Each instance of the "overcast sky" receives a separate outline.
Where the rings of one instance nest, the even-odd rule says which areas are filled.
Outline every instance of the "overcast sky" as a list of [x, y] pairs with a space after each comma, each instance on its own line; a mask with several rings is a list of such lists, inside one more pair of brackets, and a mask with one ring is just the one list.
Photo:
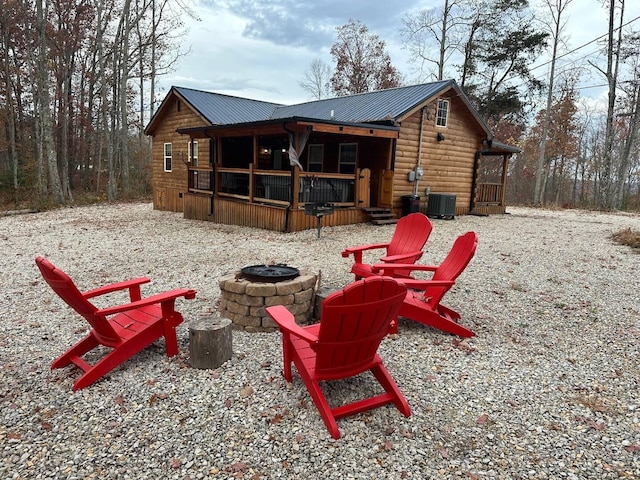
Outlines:
[[[392, 63], [404, 76], [407, 83], [419, 83], [412, 72], [407, 53], [402, 47], [399, 31], [406, 13], [443, 4], [441, 0], [193, 0], [190, 7], [200, 17], [199, 21], [185, 18], [189, 32], [181, 42], [183, 50], [190, 49], [189, 53], [179, 60], [174, 72], [162, 78], [160, 82], [160, 98], [173, 85], [286, 104], [303, 102], [311, 99], [309, 93], [300, 88], [299, 83], [312, 60], [319, 58], [334, 68], [329, 51], [335, 40], [335, 28], [344, 25], [351, 19], [361, 21], [386, 44]], [[607, 12], [602, 6], [602, 0], [572, 0], [564, 17], [567, 21], [568, 49], [575, 49], [606, 33], [607, 29]], [[628, 21], [640, 16], [640, 0], [627, 0], [625, 19]], [[571, 58], [580, 59], [596, 57], [598, 46], [592, 44], [574, 53]], [[583, 96], [596, 97], [603, 94], [603, 88], [586, 88], [580, 91]], [[583, 79], [582, 86], [603, 84], [602, 76]], [[547, 74], [546, 66], [535, 70], [536, 76], [544, 79]], [[631, 24], [640, 31], [640, 19]]]

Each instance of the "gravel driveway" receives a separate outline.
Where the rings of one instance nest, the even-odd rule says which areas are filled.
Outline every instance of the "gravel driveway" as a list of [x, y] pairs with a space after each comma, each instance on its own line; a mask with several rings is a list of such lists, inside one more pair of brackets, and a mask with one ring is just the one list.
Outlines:
[[[339, 256], [343, 247], [388, 241], [395, 227], [366, 225], [323, 228], [319, 240], [314, 230], [289, 234], [185, 220], [180, 214], [154, 211], [148, 202], [84, 207], [0, 218], [0, 413], [0, 478], [199, 479], [347, 479], [612, 479], [640, 477], [640, 257], [628, 247], [616, 245], [607, 237], [624, 228], [640, 229], [639, 215], [509, 208], [509, 215], [457, 217], [454, 221], [436, 220], [421, 263], [439, 263], [457, 236], [472, 229], [480, 236], [477, 254], [443, 302], [462, 313], [462, 323], [476, 332], [475, 338], [463, 340], [402, 318], [398, 335], [385, 339], [379, 353], [413, 409], [408, 419], [391, 406], [337, 421], [343, 438], [332, 440], [296, 371], [291, 386], [282, 379], [280, 333], [233, 333], [233, 359], [216, 370], [195, 370], [188, 365], [188, 321], [215, 310], [219, 295], [218, 277], [253, 263], [280, 262], [322, 274], [323, 286], [342, 286], [351, 281], [350, 260]], [[70, 389], [79, 372], [71, 367], [50, 371], [49, 364], [87, 331], [85, 322], [62, 304], [40, 277], [33, 258], [41, 254], [68, 273], [83, 290], [132, 277], [149, 276], [153, 283], [142, 288], [145, 295], [181, 286], [198, 290], [197, 300], [176, 303], [187, 321], [177, 329], [181, 354], [168, 360], [161, 340], [88, 388], [74, 393]], [[330, 401], [370, 393], [377, 383], [368, 376], [327, 385]]]

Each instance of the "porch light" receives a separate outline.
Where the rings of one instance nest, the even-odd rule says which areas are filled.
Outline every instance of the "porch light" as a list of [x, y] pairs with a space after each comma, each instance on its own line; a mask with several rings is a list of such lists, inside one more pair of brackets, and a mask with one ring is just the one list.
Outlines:
[[440, 132], [438, 132], [437, 135], [437, 141], [440, 142], [444, 141], [445, 139], [444, 135]]

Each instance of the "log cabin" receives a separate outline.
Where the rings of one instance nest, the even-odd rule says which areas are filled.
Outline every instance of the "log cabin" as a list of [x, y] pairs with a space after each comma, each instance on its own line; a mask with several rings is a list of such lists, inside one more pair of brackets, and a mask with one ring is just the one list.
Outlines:
[[284, 105], [173, 86], [144, 130], [152, 139], [152, 180], [154, 209], [182, 212], [185, 218], [289, 232], [318, 227], [369, 222], [386, 223], [415, 210], [446, 219], [465, 214], [505, 214], [505, 190], [509, 157], [521, 150], [494, 140], [492, 132], [455, 81], [446, 80], [290, 105]]

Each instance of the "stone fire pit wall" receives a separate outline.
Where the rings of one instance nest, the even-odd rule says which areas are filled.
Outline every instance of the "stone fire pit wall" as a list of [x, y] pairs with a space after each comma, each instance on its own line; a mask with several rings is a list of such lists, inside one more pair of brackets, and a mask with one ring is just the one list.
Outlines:
[[297, 324], [305, 324], [309, 322], [313, 314], [314, 302], [314, 291], [318, 276], [302, 271], [299, 276], [293, 279], [274, 283], [266, 282], [254, 282], [241, 278], [240, 272], [221, 277], [219, 283], [221, 294], [219, 309], [222, 316], [228, 318], [232, 321], [234, 329], [239, 329], [251, 332], [271, 332], [278, 329], [276, 323], [266, 314], [266, 307], [277, 305], [284, 305], [294, 316]]

